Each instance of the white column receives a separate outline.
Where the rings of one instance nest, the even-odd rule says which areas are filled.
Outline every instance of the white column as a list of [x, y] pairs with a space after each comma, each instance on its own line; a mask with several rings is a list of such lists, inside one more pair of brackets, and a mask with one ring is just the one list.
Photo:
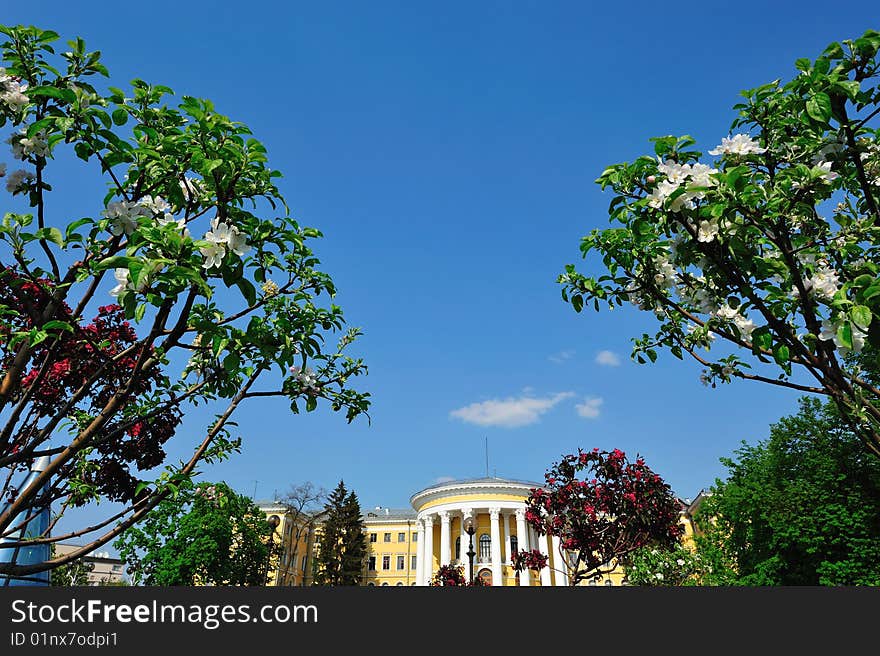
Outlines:
[[416, 549], [416, 556], [417, 560], [416, 565], [416, 579], [417, 585], [424, 585], [424, 555], [425, 529], [423, 522], [419, 520], [417, 523], [417, 536], [418, 543]]
[[[537, 547], [542, 554], [549, 556], [548, 543], [548, 535], [537, 535]], [[550, 564], [548, 561], [548, 566], [541, 569], [540, 574], [541, 586], [551, 586], [551, 573], [549, 568]]]
[[424, 518], [425, 532], [425, 538], [423, 548], [424, 558], [423, 570], [423, 585], [429, 586], [433, 575], [433, 515], [429, 515]]
[[441, 566], [450, 564], [451, 558], [450, 541], [451, 537], [450, 532], [450, 513], [447, 511], [442, 511], [438, 513], [441, 520], [440, 549], [440, 564]]
[[512, 565], [513, 548], [512, 539], [514, 536], [514, 532], [512, 525], [513, 515], [507, 512], [504, 516], [505, 546], [506, 544], [505, 551], [506, 551], [505, 564]]
[[[530, 550], [529, 531], [525, 521], [525, 509], [517, 509], [515, 513], [517, 530], [518, 550]], [[520, 584], [523, 586], [529, 586], [531, 583], [531, 571], [527, 569], [520, 573]]]
[[464, 567], [465, 575], [468, 581], [472, 580], [474, 574], [470, 565], [470, 561], [467, 553], [469, 549], [470, 541], [470, 537], [465, 530], [465, 525], [468, 520], [473, 518], [473, 509], [467, 508], [462, 510], [461, 527], [460, 561]]
[[501, 548], [500, 523], [499, 521], [500, 515], [500, 508], [490, 508], [491, 546], [491, 555], [492, 561], [491, 565], [492, 577], [492, 586], [503, 586], [502, 575]]
[[569, 582], [568, 577], [567, 562], [566, 564], [567, 554], [564, 554], [561, 548], [561, 539], [557, 536], [553, 536], [552, 540], [553, 552], [552, 557], [555, 570], [554, 575], [557, 586], [568, 586]]

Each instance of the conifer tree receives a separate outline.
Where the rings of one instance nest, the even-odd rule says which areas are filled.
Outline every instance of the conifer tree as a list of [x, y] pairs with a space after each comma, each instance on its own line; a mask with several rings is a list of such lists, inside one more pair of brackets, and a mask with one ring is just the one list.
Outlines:
[[325, 519], [316, 560], [315, 585], [358, 585], [361, 579], [366, 551], [364, 528], [359, 502], [355, 493], [346, 489], [341, 479], [338, 485], [331, 494], [325, 507]]

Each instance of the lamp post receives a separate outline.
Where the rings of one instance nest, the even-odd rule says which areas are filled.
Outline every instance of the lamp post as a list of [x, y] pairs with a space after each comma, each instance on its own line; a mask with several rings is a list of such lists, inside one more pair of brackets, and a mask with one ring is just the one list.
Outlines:
[[[266, 585], [269, 586], [269, 575], [271, 568], [272, 553], [274, 545], [274, 537], [276, 529], [280, 523], [280, 519], [278, 515], [274, 514], [267, 519], [267, 524], [269, 525], [271, 532], [268, 541], [266, 571]], [[276, 585], [278, 585], [278, 581], [276, 581]]]
[[467, 554], [469, 562], [469, 569], [468, 576], [469, 584], [473, 586], [474, 578], [474, 558], [476, 553], [474, 549], [473, 538], [475, 533], [475, 529], [473, 517], [467, 517], [465, 520], [465, 530], [469, 537], [469, 542]]

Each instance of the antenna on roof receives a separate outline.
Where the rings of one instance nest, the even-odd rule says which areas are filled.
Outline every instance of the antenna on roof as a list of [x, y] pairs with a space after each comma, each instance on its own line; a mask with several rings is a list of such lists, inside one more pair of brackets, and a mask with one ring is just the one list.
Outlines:
[[489, 475], [489, 465], [488, 444], [488, 439], [486, 436], [485, 441], [485, 448], [486, 470], [486, 476], [488, 479]]

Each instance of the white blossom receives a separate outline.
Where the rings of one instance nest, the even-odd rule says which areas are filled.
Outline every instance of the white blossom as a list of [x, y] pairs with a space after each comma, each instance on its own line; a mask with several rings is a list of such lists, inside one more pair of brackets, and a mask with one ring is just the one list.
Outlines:
[[138, 226], [138, 218], [144, 216], [148, 216], [148, 210], [143, 206], [138, 203], [125, 200], [120, 201], [113, 201], [109, 203], [106, 209], [102, 212], [102, 216], [110, 219], [109, 230], [114, 236], [127, 235], [131, 235]]
[[713, 241], [719, 233], [719, 226], [716, 219], [709, 220], [700, 222], [697, 234], [697, 240], [700, 242], [705, 242], [707, 243]]
[[665, 180], [659, 183], [654, 189], [649, 197], [648, 205], [654, 208], [662, 208], [665, 202], [674, 191], [678, 189], [679, 185]]
[[27, 185], [35, 180], [34, 174], [24, 170], [15, 170], [7, 176], [6, 187], [7, 191], [14, 195], [23, 192], [27, 190]]
[[819, 339], [823, 341], [833, 341], [835, 346], [841, 354], [845, 354], [851, 350], [859, 354], [863, 348], [868, 333], [855, 323], [850, 323], [851, 335], [852, 349], [848, 348], [841, 339], [838, 333], [838, 331], [844, 320], [832, 321], [827, 319], [822, 321]]
[[109, 293], [112, 296], [117, 297], [125, 291], [128, 290], [133, 290], [134, 288], [130, 280], [130, 274], [128, 269], [124, 268], [116, 268], [114, 271], [114, 276], [116, 280], [117, 284]]
[[670, 263], [666, 257], [661, 256], [654, 259], [654, 265], [657, 271], [654, 276], [654, 281], [657, 286], [663, 288], [670, 288], [674, 284], [676, 276], [676, 268]]
[[714, 149], [708, 151], [709, 154], [716, 155], [730, 154], [737, 155], [762, 154], [767, 150], [761, 147], [749, 135], [741, 133], [729, 138], [726, 137], [722, 138], [721, 144]]
[[671, 160], [667, 160], [658, 164], [658, 171], [666, 176], [667, 181], [676, 184], [680, 184], [684, 182], [690, 173], [691, 169], [690, 165], [683, 165]]
[[825, 161], [820, 161], [813, 169], [819, 169], [822, 173], [819, 177], [829, 183], [839, 177], [839, 174], [831, 170], [832, 163]]
[[226, 251], [223, 243], [215, 242], [209, 240], [206, 245], [200, 247], [200, 251], [205, 258], [205, 262], [203, 264], [203, 268], [208, 269], [215, 267], [220, 267]]
[[301, 367], [295, 366], [290, 367], [290, 371], [302, 386], [308, 389], [314, 389], [317, 384], [317, 377], [314, 371], [309, 368], [302, 369]]
[[158, 196], [154, 197], [151, 195], [147, 195], [140, 199], [140, 204], [154, 214], [162, 214], [171, 209], [170, 204], [162, 198]]
[[716, 185], [716, 181], [709, 176], [718, 172], [718, 170], [702, 163], [694, 163], [690, 169], [690, 182], [689, 187], [710, 187]]
[[[244, 255], [251, 248], [246, 242], [245, 237], [237, 228], [226, 223], [221, 223], [218, 216], [211, 223], [211, 230], [203, 237], [211, 244], [210, 250], [218, 266], [224, 255], [227, 248], [238, 256]], [[202, 251], [207, 257], [208, 255], [203, 247]], [[211, 267], [206, 264], [206, 269]], [[219, 259], [215, 259], [219, 255]]]

